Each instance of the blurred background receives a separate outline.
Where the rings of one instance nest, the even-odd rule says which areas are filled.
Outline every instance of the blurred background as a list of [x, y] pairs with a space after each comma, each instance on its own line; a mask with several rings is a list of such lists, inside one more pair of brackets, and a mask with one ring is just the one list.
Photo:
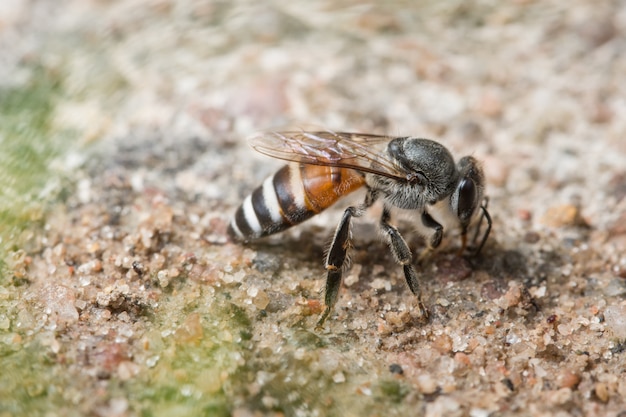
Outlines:
[[[245, 195], [281, 164], [254, 154], [244, 139], [257, 131], [314, 126], [321, 129], [427, 137], [442, 141], [457, 156], [472, 154], [484, 162], [495, 225], [490, 255], [517, 250], [532, 266], [539, 253], [559, 251], [559, 268], [584, 251], [595, 264], [557, 272], [551, 284], [606, 288], [619, 304], [626, 268], [626, 172], [626, 2], [619, 0], [598, 2], [516, 1], [267, 1], [69, 0], [57, 1], [2, 0], [0, 9], [0, 248], [2, 275], [0, 279], [0, 357], [10, 371], [0, 377], [0, 415], [92, 415], [327, 415], [403, 414], [415, 408], [429, 415], [524, 415], [524, 402], [542, 390], [514, 381], [516, 406], [505, 410], [497, 378], [458, 384], [453, 410], [443, 382], [431, 391], [429, 381], [355, 378], [338, 364], [352, 359], [311, 355], [304, 366], [316, 369], [324, 383], [294, 399], [287, 396], [295, 387], [286, 382], [273, 394], [264, 395], [255, 362], [229, 357], [226, 366], [214, 366], [230, 350], [245, 358], [267, 342], [251, 323], [241, 324], [255, 343], [222, 342], [233, 311], [199, 310], [203, 322], [187, 315], [194, 309], [161, 286], [178, 317], [152, 306], [148, 318], [139, 315], [132, 334], [103, 348], [97, 343], [107, 331], [86, 331], [98, 311], [114, 312], [105, 322], [124, 321], [102, 297], [103, 283], [89, 293], [90, 284], [70, 274], [55, 278], [68, 292], [50, 292], [46, 283], [59, 272], [50, 268], [50, 257], [70, 257], [50, 250], [60, 244], [75, 245], [76, 268], [87, 261], [79, 253], [98, 232], [81, 211], [91, 203], [106, 207], [106, 218], [126, 218], [125, 207], [145, 206], [147, 212], [156, 211], [155, 194], [171, 208], [172, 235], [176, 235], [177, 217], [187, 213], [201, 225], [202, 246], [188, 247], [181, 236], [180, 251], [209, 253], [228, 274], [224, 259], [260, 256], [225, 245], [224, 229], [229, 216]], [[624, 377], [604, 377], [614, 365], [598, 350], [606, 369], [593, 375], [571, 359], [576, 390], [542, 376], [545, 388], [571, 390], [559, 409], [612, 412], [623, 406]], [[183, 357], [172, 353], [166, 338], [180, 326], [205, 326], [212, 313], [220, 317], [210, 346], [192, 340]], [[387, 372], [388, 363], [372, 364], [402, 347], [376, 352], [376, 325], [369, 335], [362, 324], [363, 344], [352, 348], [344, 339], [339, 344], [371, 364], [367, 372]], [[569, 297], [586, 297], [560, 315], [575, 317], [593, 306], [606, 306], [591, 290], [574, 291]], [[107, 363], [81, 362], [87, 348], [72, 345], [83, 336]], [[317, 256], [306, 268], [311, 279], [319, 279], [318, 264], [323, 248], [316, 243], [304, 253]], [[316, 339], [287, 344], [292, 359], [318, 343]], [[531, 268], [516, 278], [541, 289], [541, 272]], [[272, 271], [290, 258], [272, 250], [264, 255]], [[322, 242], [336, 218], [317, 220]], [[67, 294], [73, 307], [44, 308]], [[478, 404], [468, 398], [482, 398], [495, 391], [498, 400]], [[330, 370], [315, 367], [318, 359], [335, 361]], [[120, 343], [130, 346], [123, 355], [111, 353]], [[211, 372], [197, 375], [184, 362]], [[250, 288], [231, 288], [235, 299]], [[144, 345], [158, 339], [156, 354]], [[168, 364], [157, 372], [151, 360]], [[113, 196], [118, 182], [129, 186]], [[600, 400], [584, 407], [591, 395]], [[125, 299], [136, 297], [132, 285]], [[212, 351], [198, 366], [199, 355]], [[399, 284], [398, 297], [408, 297]]]

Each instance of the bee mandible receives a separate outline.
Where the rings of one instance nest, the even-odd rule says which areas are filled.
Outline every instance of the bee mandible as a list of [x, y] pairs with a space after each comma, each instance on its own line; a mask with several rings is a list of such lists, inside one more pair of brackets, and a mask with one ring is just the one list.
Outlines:
[[377, 200], [382, 200], [383, 206], [379, 226], [396, 262], [402, 266], [407, 284], [418, 300], [418, 307], [423, 317], [429, 316], [423, 303], [418, 275], [412, 263], [412, 251], [395, 226], [390, 223], [392, 210], [412, 210], [428, 244], [421, 256], [440, 246], [445, 228], [458, 228], [461, 238], [461, 252], [467, 248], [467, 234], [471, 225], [476, 225], [472, 243], [476, 243], [483, 219], [488, 223], [474, 253], [480, 252], [491, 230], [492, 222], [487, 207], [483, 169], [473, 156], [465, 156], [455, 162], [450, 152], [441, 144], [432, 140], [413, 137], [393, 137], [359, 133], [290, 131], [264, 133], [250, 139], [251, 146], [263, 154], [290, 162], [268, 178], [248, 196], [237, 210], [229, 226], [229, 234], [234, 240], [248, 241], [277, 233], [306, 220], [326, 209], [342, 197], [364, 186], [367, 192], [362, 203], [346, 208], [337, 227], [325, 260], [327, 275], [324, 297], [325, 309], [316, 326], [321, 327], [332, 311], [337, 300], [348, 250], [351, 246], [351, 219], [362, 216]]

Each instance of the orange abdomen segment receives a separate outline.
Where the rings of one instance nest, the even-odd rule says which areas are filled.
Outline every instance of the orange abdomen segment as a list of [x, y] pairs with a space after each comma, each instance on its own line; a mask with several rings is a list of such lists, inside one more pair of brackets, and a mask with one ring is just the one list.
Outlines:
[[364, 185], [365, 179], [363, 175], [357, 171], [351, 169], [327, 166], [299, 165], [301, 175], [302, 185], [304, 191], [306, 208], [314, 213], [318, 213], [335, 203], [338, 199], [359, 188]]
[[245, 240], [254, 239], [280, 232], [294, 225], [301, 223], [335, 203], [338, 199], [359, 188], [365, 184], [364, 176], [357, 171], [345, 168], [296, 164], [290, 164], [283, 167], [248, 196], [237, 210], [229, 227], [229, 233], [234, 239]]

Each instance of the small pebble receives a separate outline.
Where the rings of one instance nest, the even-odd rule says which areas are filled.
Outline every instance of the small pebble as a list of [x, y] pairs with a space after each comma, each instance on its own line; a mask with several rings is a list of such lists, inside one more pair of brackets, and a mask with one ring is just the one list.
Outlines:
[[471, 365], [471, 361], [469, 356], [463, 352], [456, 352], [454, 356], [454, 361], [463, 366], [468, 367]]
[[429, 374], [422, 374], [417, 377], [417, 387], [421, 393], [426, 394], [434, 394], [437, 390], [437, 381]]
[[436, 262], [438, 279], [445, 283], [452, 282], [458, 282], [468, 278], [472, 273], [473, 270], [468, 260], [458, 256], [454, 255], [443, 258], [443, 257]]
[[607, 329], [611, 332], [613, 337], [622, 340], [626, 339], [626, 305], [621, 304], [606, 307], [604, 311], [604, 317]]
[[401, 366], [402, 365], [396, 364], [394, 363], [389, 366], [389, 371], [393, 374], [402, 375], [404, 372]]
[[549, 207], [541, 219], [541, 223], [548, 227], [557, 228], [579, 226], [583, 226], [587, 224], [581, 215], [580, 208], [574, 205], [568, 204]]
[[605, 403], [608, 402], [610, 395], [609, 388], [607, 384], [602, 382], [597, 382], [599, 383], [596, 383], [594, 388], [594, 392], [596, 396], [600, 401]]
[[342, 383], [346, 381], [345, 375], [344, 375], [342, 371], [335, 373], [332, 378], [334, 383]]
[[452, 351], [453, 343], [451, 337], [445, 334], [437, 336], [433, 339], [432, 347], [442, 354], [446, 354]]
[[176, 339], [179, 343], [186, 344], [197, 344], [203, 339], [204, 333], [199, 313], [190, 313], [187, 317], [181, 326], [175, 331]]
[[566, 388], [575, 389], [581, 381], [580, 375], [568, 369], [562, 369], [558, 374], [556, 379], [556, 383], [559, 388]]

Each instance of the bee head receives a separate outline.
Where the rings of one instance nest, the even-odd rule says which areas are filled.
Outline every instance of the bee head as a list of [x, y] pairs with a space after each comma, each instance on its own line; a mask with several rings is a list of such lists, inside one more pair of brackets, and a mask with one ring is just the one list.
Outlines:
[[415, 183], [427, 188], [427, 201], [438, 201], [445, 196], [450, 194], [456, 175], [456, 169], [453, 157], [447, 149], [439, 143], [428, 139], [404, 137], [392, 140], [388, 146], [388, 151], [403, 171], [407, 172], [407, 180], [411, 183]]

